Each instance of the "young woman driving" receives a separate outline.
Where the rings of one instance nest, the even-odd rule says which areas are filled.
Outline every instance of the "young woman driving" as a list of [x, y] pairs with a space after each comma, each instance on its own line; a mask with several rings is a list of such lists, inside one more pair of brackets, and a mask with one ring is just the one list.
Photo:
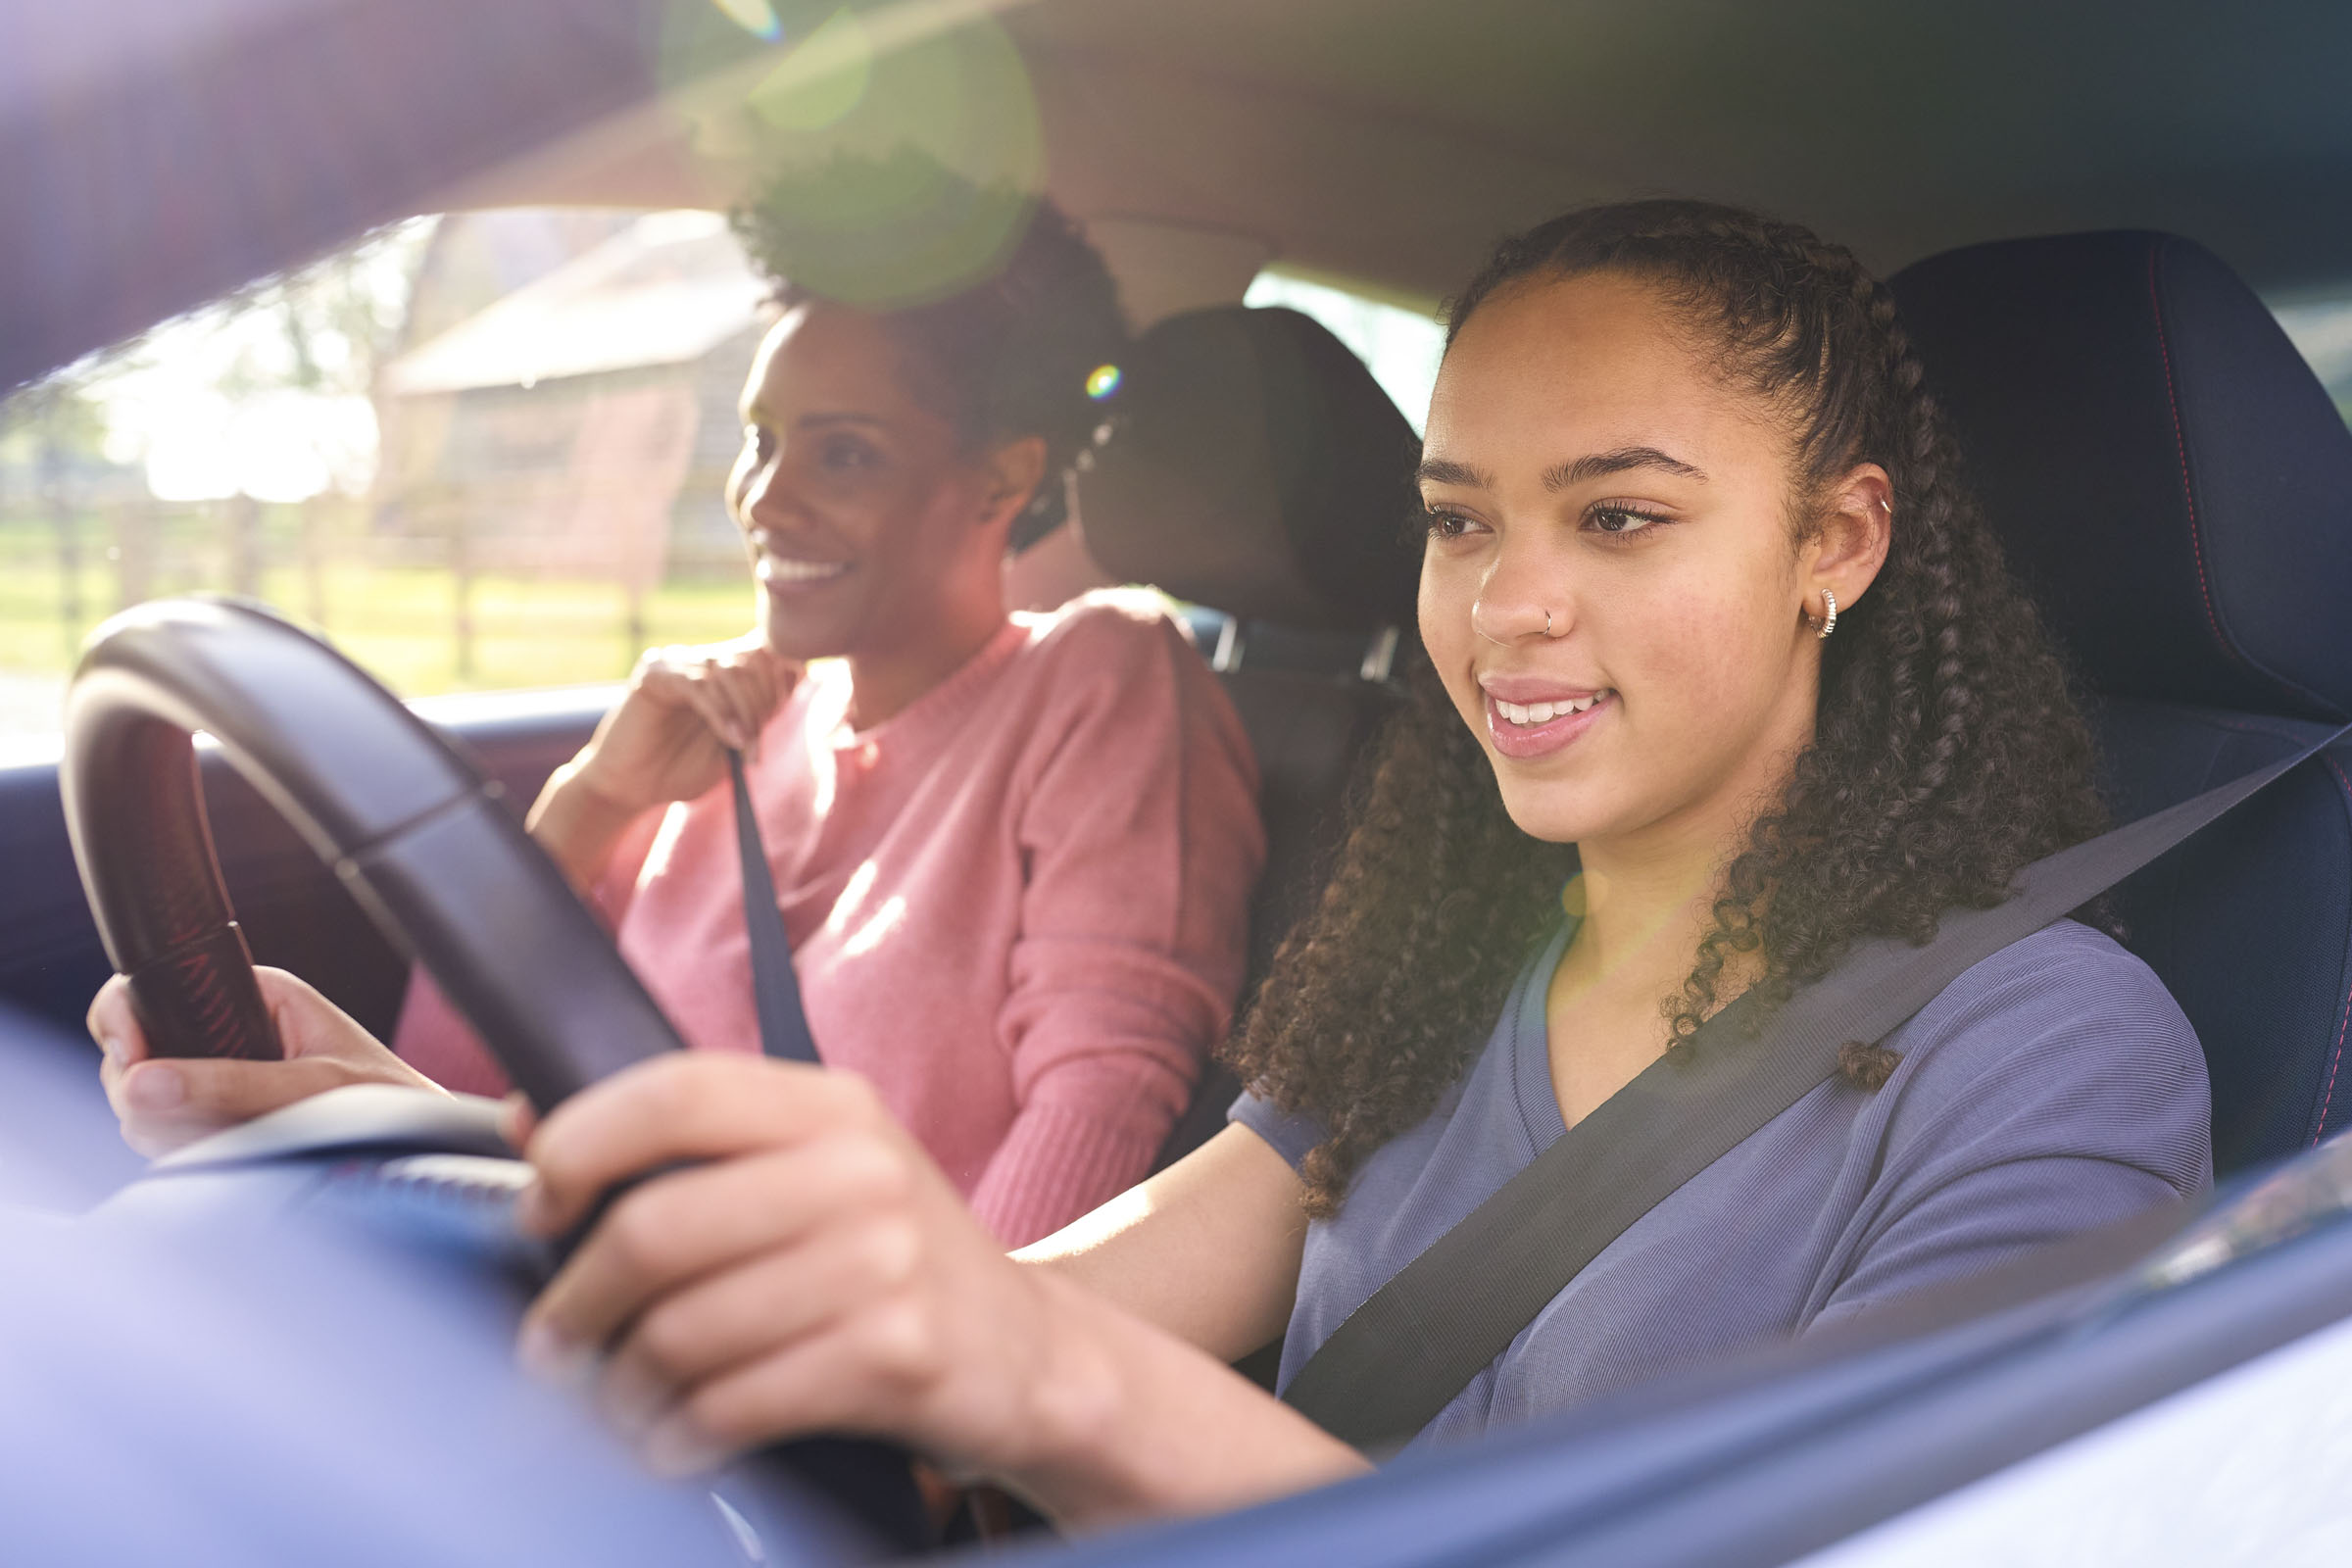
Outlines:
[[[538, 1171], [523, 1222], [557, 1235], [622, 1177], [698, 1159], [622, 1197], [538, 1299], [523, 1330], [525, 1359], [554, 1375], [593, 1377], [602, 1406], [664, 1469], [687, 1469], [788, 1433], [887, 1433], [1076, 1523], [1232, 1504], [1349, 1473], [1367, 1461], [1225, 1367], [1287, 1330], [1286, 1372], [1419, 1249], [1740, 994], [1768, 1008], [1868, 935], [1925, 938], [1946, 908], [2000, 901], [2020, 866], [2102, 827], [2086, 737], [2049, 647], [1955, 481], [1954, 459], [1885, 293], [1846, 253], [1791, 226], [1698, 203], [1655, 202], [1575, 213], [1505, 243], [1455, 305], [1421, 473], [1427, 524], [1415, 700], [1388, 736], [1323, 904], [1286, 945], [1234, 1054], [1255, 1090], [1203, 1151], [1010, 1261], [864, 1083], [849, 1075], [735, 1057], [688, 1056], [633, 1068], [514, 1131]], [[1445, 1437], [1551, 1409], [1761, 1338], [1792, 1336], [1990, 1268], [2034, 1246], [2191, 1193], [2209, 1180], [2204, 1067], [2187, 1025], [2152, 974], [2100, 933], [2064, 921], [1998, 954], [1625, 1232], [1423, 1434]], [[349, 1023], [307, 1003], [289, 1026], [339, 1037]]]
[[[528, 817], [534, 837], [613, 921], [619, 947], [693, 1047], [758, 1054], [760, 1043], [726, 748], [743, 748], [813, 1038], [826, 1063], [865, 1075], [999, 1239], [1015, 1246], [1049, 1233], [1144, 1176], [1227, 1023], [1242, 974], [1248, 900], [1262, 858], [1253, 760], [1237, 716], [1202, 662], [1157, 608], [1089, 598], [1053, 616], [1007, 616], [1002, 591], [1008, 534], [1060, 511], [1063, 474], [1102, 416], [1088, 378], [1118, 360], [1125, 335], [1103, 262], [1049, 204], [1034, 208], [988, 277], [940, 299], [885, 310], [839, 303], [870, 279], [841, 273], [803, 213], [835, 209], [852, 180], [883, 187], [905, 168], [844, 165], [781, 182], [746, 212], [745, 240], [780, 290], [742, 398], [745, 436], [728, 496], [755, 565], [757, 631], [730, 646], [654, 651], [583, 751], [552, 778]], [[504, 1078], [435, 989], [418, 977], [388, 1055], [267, 1064], [110, 1062], [107, 1077], [132, 1142], [153, 1151], [337, 1083], [377, 1077], [499, 1094]], [[944, 198], [978, 207], [1010, 195], [962, 187]]]

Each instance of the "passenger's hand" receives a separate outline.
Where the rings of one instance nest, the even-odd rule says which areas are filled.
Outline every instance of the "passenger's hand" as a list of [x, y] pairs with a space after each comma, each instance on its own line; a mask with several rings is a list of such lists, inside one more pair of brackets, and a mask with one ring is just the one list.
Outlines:
[[1012, 1469], [1055, 1423], [1048, 1406], [1070, 1396], [1070, 1347], [1054, 1345], [1055, 1299], [1076, 1288], [1007, 1259], [948, 1181], [861, 1080], [836, 1071], [747, 1056], [677, 1054], [635, 1066], [570, 1099], [534, 1129], [518, 1108], [514, 1135], [539, 1175], [519, 1213], [526, 1229], [554, 1238], [578, 1225], [604, 1193], [626, 1178], [685, 1163], [620, 1196], [530, 1309], [521, 1339], [525, 1364], [561, 1380], [594, 1374], [600, 1404], [658, 1470], [683, 1474], [781, 1438], [824, 1431], [897, 1437], [964, 1474]]
[[586, 747], [550, 778], [529, 814], [529, 831], [576, 887], [584, 889], [597, 878], [628, 824], [653, 808], [706, 794], [725, 776], [727, 750], [747, 750], [799, 679], [801, 666], [777, 655], [755, 634], [726, 644], [652, 649], [641, 659], [623, 698], [603, 719]]
[[607, 715], [572, 766], [576, 781], [633, 814], [669, 802], [698, 798], [724, 778], [726, 750], [747, 750], [798, 679], [801, 667], [776, 654], [755, 635], [732, 642], [701, 647], [672, 647], [651, 650], [641, 659], [622, 701]]
[[128, 1145], [150, 1157], [326, 1090], [367, 1082], [436, 1089], [306, 982], [283, 970], [257, 965], [256, 978], [286, 1057], [277, 1061], [153, 1057], [131, 1003], [128, 981], [119, 975], [109, 980], [91, 1004], [85, 1022], [104, 1053], [101, 1079]]

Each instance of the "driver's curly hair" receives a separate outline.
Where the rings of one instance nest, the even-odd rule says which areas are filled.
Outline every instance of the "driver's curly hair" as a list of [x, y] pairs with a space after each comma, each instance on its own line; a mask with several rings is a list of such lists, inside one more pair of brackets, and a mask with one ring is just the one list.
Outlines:
[[[1957, 454], [1888, 293], [1850, 253], [1793, 224], [1708, 203], [1660, 199], [1576, 211], [1504, 241], [1449, 309], [1449, 340], [1498, 291], [1596, 270], [1628, 275], [1657, 290], [1735, 382], [1777, 408], [1793, 437], [1792, 533], [1807, 538], [1828, 485], [1861, 462], [1878, 462], [1893, 480], [1892, 548], [1867, 598], [1843, 611], [1824, 653], [1815, 741], [1797, 760], [1785, 794], [1728, 867], [1687, 981], [1663, 1005], [1673, 1056], [1717, 1007], [1727, 957], [1756, 954], [1759, 1019], [1866, 937], [1930, 941], [1944, 909], [2000, 903], [2023, 865], [2104, 828], [2089, 738], [2053, 647], [1959, 479]], [[1360, 1163], [1381, 1145], [1424, 1119], [1481, 1050], [1511, 981], [1554, 920], [1575, 849], [1530, 839], [1506, 815], [1491, 765], [1423, 655], [1352, 804], [1350, 830], [1318, 906], [1288, 936], [1229, 1057], [1247, 1082], [1281, 1107], [1317, 1116], [1327, 1135], [1303, 1165], [1309, 1213], [1334, 1214]], [[1890, 1053], [1855, 1047], [1844, 1057], [1847, 1077], [1873, 1088], [1892, 1069]]]

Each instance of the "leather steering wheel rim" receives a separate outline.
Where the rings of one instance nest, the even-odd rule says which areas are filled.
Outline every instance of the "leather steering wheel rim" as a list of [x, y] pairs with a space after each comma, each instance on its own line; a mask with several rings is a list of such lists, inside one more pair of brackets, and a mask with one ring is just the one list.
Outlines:
[[197, 597], [152, 602], [113, 617], [92, 634], [67, 695], [61, 788], [75, 859], [110, 960], [130, 979], [133, 1002], [158, 1055], [272, 1058], [279, 1053], [219, 868], [199, 787], [191, 735], [202, 730], [341, 877], [385, 935], [424, 964], [511, 1078], [542, 1113], [590, 1083], [682, 1042], [609, 937], [471, 761], [348, 659], [270, 611], [241, 601]]
[[[597, 921], [475, 766], [355, 663], [273, 612], [243, 601], [199, 597], [152, 602], [111, 618], [92, 635], [68, 692], [61, 786], [75, 858], [110, 959], [125, 975], [152, 1048], [161, 1055], [274, 1058], [280, 1052], [220, 872], [203, 804], [191, 736], [201, 730], [337, 872], [384, 933], [424, 964], [514, 1083], [543, 1113], [579, 1089], [662, 1051], [683, 1049], [677, 1034]], [[766, 1487], [813, 1488], [861, 1523], [892, 1555], [926, 1545], [924, 1515], [902, 1450], [879, 1441], [816, 1437], [788, 1443], [749, 1459], [747, 1473]]]

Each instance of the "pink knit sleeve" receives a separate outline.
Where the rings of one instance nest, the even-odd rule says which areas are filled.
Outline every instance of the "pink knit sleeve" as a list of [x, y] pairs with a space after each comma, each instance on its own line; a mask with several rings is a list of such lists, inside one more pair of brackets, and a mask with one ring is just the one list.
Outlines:
[[1035, 766], [1019, 827], [1030, 869], [999, 1034], [1010, 1056], [1019, 1111], [971, 1195], [974, 1210], [1010, 1247], [1050, 1234], [1140, 1179], [1187, 1102], [1204, 1057], [1228, 1025], [1245, 962], [1248, 901], [1264, 857], [1253, 759], [1237, 714], [1196, 652], [1165, 619], [1104, 610], [1075, 615], [1055, 633], [1067, 641], [1044, 683], [1024, 768]]
[[[414, 967], [392, 1042], [392, 1050], [408, 1063], [452, 1092], [503, 1096], [509, 1088], [508, 1079], [478, 1038], [420, 964]], [[605, 869], [590, 892], [589, 903], [609, 929], [616, 929], [628, 906], [637, 879], [664, 813], [655, 809], [634, 823], [616, 844]]]

